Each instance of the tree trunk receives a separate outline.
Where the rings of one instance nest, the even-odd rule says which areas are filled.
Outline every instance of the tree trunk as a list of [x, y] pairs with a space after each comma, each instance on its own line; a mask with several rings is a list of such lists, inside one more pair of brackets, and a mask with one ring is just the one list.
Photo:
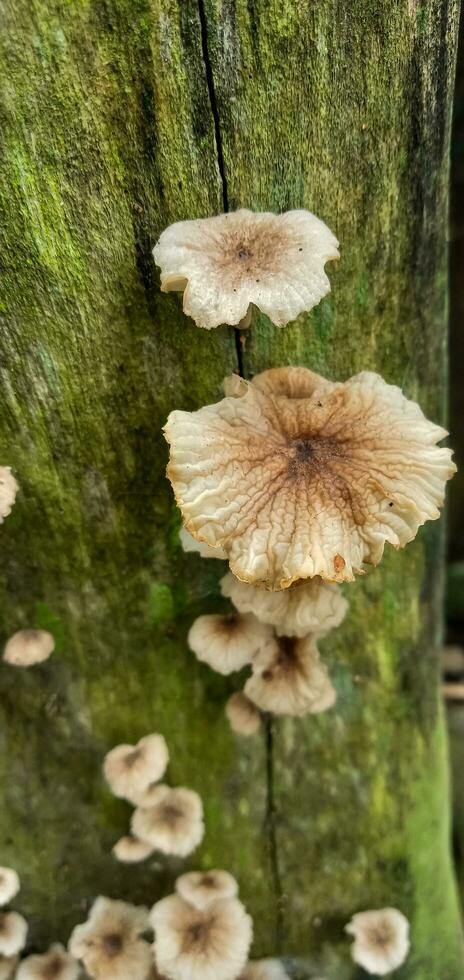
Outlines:
[[[3, 0], [3, 165], [0, 189], [4, 214], [1, 355], [1, 464], [12, 464], [23, 492], [2, 528], [1, 618], [3, 636], [30, 625], [52, 629], [58, 650], [45, 665], [22, 671], [2, 665], [2, 863], [16, 866], [24, 882], [18, 906], [31, 918], [33, 944], [66, 935], [97, 893], [149, 903], [168, 891], [179, 868], [225, 866], [235, 874], [255, 923], [255, 955], [282, 953], [307, 964], [301, 975], [343, 980], [359, 975], [350, 965], [342, 926], [356, 910], [388, 904], [401, 908], [412, 919], [412, 954], [398, 978], [453, 980], [464, 975], [457, 904], [449, 852], [447, 763], [436, 659], [441, 629], [442, 523], [423, 530], [405, 552], [388, 551], [381, 566], [345, 590], [351, 606], [345, 624], [321, 644], [339, 695], [336, 713], [273, 722], [262, 739], [235, 739], [224, 717], [224, 701], [242, 679], [223, 679], [197, 663], [186, 646], [186, 631], [197, 614], [217, 610], [222, 564], [182, 554], [177, 537], [179, 518], [165, 474], [166, 448], [160, 430], [171, 409], [193, 409], [220, 397], [222, 378], [241, 364], [245, 376], [274, 365], [302, 364], [338, 380], [367, 368], [398, 384], [437, 422], [445, 405], [446, 254], [449, 123], [458, 14], [456, 0], [98, 0]], [[163, 227], [176, 220], [240, 207], [276, 211], [306, 206], [325, 220], [340, 239], [342, 260], [330, 269], [332, 292], [311, 314], [280, 330], [258, 315], [241, 348], [231, 328], [201, 331], [182, 315], [180, 297], [160, 295], [151, 249]], [[110, 848], [127, 827], [130, 807], [112, 798], [101, 780], [101, 760], [110, 747], [152, 731], [164, 732], [171, 750], [170, 780], [199, 790], [206, 806], [206, 842], [188, 863], [164, 859], [129, 868], [115, 863]]]

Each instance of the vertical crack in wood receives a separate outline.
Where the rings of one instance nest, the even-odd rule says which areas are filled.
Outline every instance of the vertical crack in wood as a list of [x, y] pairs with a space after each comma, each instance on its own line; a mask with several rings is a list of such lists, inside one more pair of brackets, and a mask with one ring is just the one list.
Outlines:
[[279, 865], [276, 823], [276, 811], [274, 789], [274, 723], [271, 715], [265, 718], [266, 776], [267, 788], [265, 821], [268, 840], [270, 860], [276, 903], [276, 915], [275, 919], [276, 933], [276, 952], [280, 955], [283, 951], [283, 932], [284, 928], [283, 917], [283, 892]]
[[[198, 0], [202, 53], [209, 98], [213, 118], [215, 135], [218, 168], [222, 186], [222, 195], [224, 212], [229, 212], [229, 199], [227, 179], [225, 167], [219, 112], [215, 89], [213, 72], [208, 45], [207, 21], [204, 0]], [[244, 378], [243, 354], [240, 329], [234, 328], [238, 375]]]

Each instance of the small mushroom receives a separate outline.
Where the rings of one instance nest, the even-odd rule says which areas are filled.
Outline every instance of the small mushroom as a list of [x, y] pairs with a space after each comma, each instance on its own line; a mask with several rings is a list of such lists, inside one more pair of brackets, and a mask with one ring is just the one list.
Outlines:
[[292, 637], [276, 637], [274, 648], [259, 655], [254, 661], [252, 675], [245, 685], [245, 694], [262, 710], [277, 714], [301, 716], [310, 713], [317, 713], [331, 706], [335, 700], [335, 693], [325, 666], [320, 661], [319, 654], [314, 638], [309, 636], [303, 639]]
[[153, 251], [155, 262], [161, 269], [161, 291], [183, 291], [183, 310], [198, 326], [209, 330], [222, 324], [249, 326], [252, 304], [266, 314], [275, 325], [282, 327], [316, 305], [330, 290], [330, 283], [324, 269], [325, 262], [339, 258], [338, 241], [326, 225], [312, 213], [304, 210], [294, 210], [278, 215], [267, 212], [257, 213], [242, 209], [234, 212], [208, 218], [181, 221], [169, 226], [162, 234]]
[[0, 867], [0, 906], [3, 906], [10, 902], [18, 893], [20, 889], [20, 880], [18, 874], [14, 869], [7, 867]]
[[55, 648], [55, 643], [52, 634], [47, 631], [40, 629], [23, 629], [12, 635], [8, 640], [5, 646], [3, 656], [4, 661], [12, 665], [19, 667], [29, 667], [47, 660]]
[[115, 747], [105, 756], [103, 767], [104, 775], [111, 790], [115, 796], [127, 799], [132, 802], [137, 802], [140, 795], [147, 789], [150, 784], [159, 780], [164, 776], [169, 760], [169, 754], [166, 742], [163, 736], [159, 734], [151, 734], [140, 739], [136, 745], [122, 744]]
[[272, 958], [250, 961], [238, 980], [289, 980], [289, 977], [280, 961]]
[[10, 515], [19, 487], [19, 486], [11, 471], [10, 467], [0, 466], [0, 524], [3, 522], [4, 518]]
[[152, 909], [150, 918], [155, 934], [154, 952], [157, 971], [173, 980], [235, 980], [245, 965], [252, 938], [252, 921], [241, 902], [236, 898], [226, 898], [213, 901], [200, 910], [176, 894], [159, 901]]
[[9, 911], [11, 912], [0, 912], [0, 954], [5, 957], [11, 957], [20, 952], [25, 946], [28, 927], [26, 920], [17, 912]]
[[199, 909], [204, 909], [213, 901], [218, 899], [235, 898], [238, 893], [238, 885], [234, 877], [226, 871], [220, 870], [213, 870], [204, 872], [189, 872], [180, 876], [176, 881], [176, 892], [188, 903]]
[[225, 711], [231, 727], [236, 734], [247, 737], [254, 735], [260, 730], [262, 721], [261, 713], [249, 698], [242, 692], [235, 692], [228, 700], [226, 704]]
[[406, 917], [397, 909], [388, 907], [378, 910], [371, 910], [355, 914], [345, 929], [355, 940], [351, 948], [353, 961], [363, 967], [368, 973], [379, 976], [384, 976], [401, 966], [407, 957], [410, 948], [409, 933], [409, 923]]
[[427, 420], [417, 404], [406, 399], [399, 388], [387, 384], [380, 376], [365, 371], [343, 383], [332, 383], [305, 369], [284, 368], [264, 372], [249, 383], [237, 377], [227, 382], [225, 399], [194, 412], [173, 411], [164, 430], [171, 449], [167, 472], [187, 529], [198, 540], [227, 551], [231, 572], [242, 581], [276, 590], [287, 588], [297, 581], [318, 576], [333, 582], [351, 581], [364, 570], [364, 563], [379, 564], [386, 541], [399, 548], [411, 541], [424, 521], [438, 519], [446, 482], [456, 470], [449, 449], [436, 446], [447, 431]]
[[184, 857], [192, 853], [201, 842], [204, 836], [203, 807], [200, 796], [194, 791], [181, 787], [173, 789], [163, 784], [152, 789], [150, 806], [140, 806], [134, 812], [131, 823], [131, 828], [135, 836], [148, 843], [155, 849], [165, 854]]
[[253, 613], [260, 622], [271, 624], [279, 635], [303, 637], [309, 633], [323, 634], [340, 625], [346, 614], [349, 605], [336, 584], [325, 582], [319, 577], [295, 583], [289, 589], [273, 592], [240, 581], [229, 572], [220, 580], [221, 593], [232, 601], [241, 614]]
[[137, 863], [142, 861], [149, 857], [153, 852], [153, 848], [149, 843], [138, 838], [132, 835], [125, 835], [118, 840], [112, 849], [115, 856], [121, 863]]
[[203, 558], [214, 558], [223, 560], [227, 559], [227, 555], [223, 548], [213, 548], [206, 544], [198, 541], [184, 528], [181, 528], [179, 535], [181, 544], [184, 552], [189, 553], [194, 552], [199, 554]]
[[77, 980], [80, 975], [80, 967], [78, 963], [64, 948], [60, 943], [52, 944], [46, 954], [38, 955], [32, 955], [23, 960], [19, 966], [16, 976], [16, 980]]
[[240, 670], [252, 661], [254, 656], [270, 644], [273, 634], [272, 628], [260, 622], [252, 615], [241, 616], [238, 612], [224, 615], [203, 615], [196, 619], [188, 633], [188, 644], [199, 660], [206, 663], [216, 671], [224, 675]]
[[149, 927], [147, 911], [144, 907], [136, 907], [121, 901], [116, 901], [100, 896], [92, 906], [87, 922], [75, 927], [69, 940], [69, 951], [73, 957], [83, 962], [87, 974], [100, 980], [141, 980], [145, 980], [150, 971], [152, 960], [150, 945], [140, 937]]

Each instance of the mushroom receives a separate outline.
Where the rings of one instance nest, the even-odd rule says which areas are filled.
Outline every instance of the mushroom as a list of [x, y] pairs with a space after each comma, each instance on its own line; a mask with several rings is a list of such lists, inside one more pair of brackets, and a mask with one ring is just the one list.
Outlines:
[[10, 515], [19, 487], [19, 486], [11, 471], [10, 467], [0, 466], [0, 523], [2, 523], [5, 517]]
[[189, 855], [201, 842], [204, 835], [203, 808], [200, 796], [194, 791], [180, 787], [172, 789], [164, 784], [152, 789], [150, 806], [137, 807], [132, 817], [131, 828], [135, 835], [162, 853], [182, 857]]
[[19, 913], [11, 911], [12, 912], [0, 912], [0, 954], [5, 957], [11, 957], [20, 952], [25, 946], [28, 927], [26, 920]]
[[303, 639], [292, 637], [276, 637], [273, 649], [266, 651], [254, 660], [252, 677], [245, 683], [245, 693], [261, 710], [279, 714], [300, 716], [324, 710], [335, 702], [335, 693], [328, 676], [327, 670], [320, 660], [318, 651], [314, 638], [310, 636]]
[[151, 734], [140, 739], [136, 745], [122, 744], [115, 747], [105, 756], [103, 767], [104, 774], [108, 784], [115, 796], [127, 799], [132, 802], [137, 802], [139, 795], [145, 791], [150, 784], [159, 780], [164, 776], [169, 760], [169, 754], [166, 742], [163, 736], [159, 734]]
[[389, 907], [377, 910], [371, 910], [355, 914], [344, 930], [355, 938], [351, 948], [353, 961], [363, 967], [368, 973], [379, 976], [384, 976], [402, 965], [408, 954], [410, 946], [409, 935], [409, 923], [406, 917], [397, 909]]
[[60, 943], [54, 943], [45, 954], [29, 956], [21, 962], [16, 975], [16, 980], [76, 980], [80, 975], [80, 968], [78, 963], [64, 948]]
[[145, 980], [151, 968], [152, 960], [150, 945], [139, 937], [148, 929], [147, 909], [99, 896], [92, 907], [87, 922], [75, 927], [69, 940], [69, 950], [72, 956], [82, 961], [89, 976], [104, 980]]
[[3, 658], [7, 663], [19, 667], [28, 667], [46, 661], [54, 650], [55, 644], [52, 634], [47, 631], [40, 629], [24, 629], [15, 633], [8, 639], [4, 649]]
[[184, 552], [189, 553], [194, 552], [199, 554], [203, 558], [213, 558], [225, 560], [227, 555], [223, 548], [213, 548], [206, 544], [198, 541], [183, 527], [182, 527], [179, 534], [180, 541]]
[[174, 980], [235, 980], [245, 965], [252, 937], [252, 921], [241, 902], [236, 898], [214, 900], [202, 909], [196, 908], [177, 895], [172, 895], [156, 903], [149, 917], [155, 932], [154, 955], [158, 971]]
[[260, 729], [262, 720], [260, 712], [250, 699], [242, 692], [234, 692], [226, 703], [225, 711], [231, 727], [236, 734], [248, 737], [257, 733]]
[[203, 615], [196, 619], [188, 633], [188, 644], [199, 660], [206, 663], [216, 671], [224, 675], [240, 670], [252, 661], [256, 654], [267, 647], [272, 640], [273, 632], [271, 627], [259, 622], [253, 615], [243, 616], [235, 612], [230, 614], [220, 615]]
[[180, 876], [176, 881], [176, 892], [188, 903], [199, 909], [204, 909], [213, 901], [218, 899], [235, 898], [238, 893], [238, 885], [234, 877], [224, 870], [212, 870], [205, 872], [189, 872]]
[[171, 448], [168, 474], [187, 529], [196, 539], [226, 550], [232, 573], [242, 581], [276, 590], [283, 589], [303, 579], [319, 576], [328, 581], [351, 581], [362, 572], [364, 563], [378, 564], [387, 541], [399, 549], [413, 539], [423, 522], [438, 519], [446, 482], [456, 470], [449, 449], [435, 445], [447, 432], [426, 419], [418, 405], [406, 399], [399, 388], [388, 384], [379, 376], [365, 371], [343, 383], [332, 383], [303, 368], [283, 368], [265, 372], [250, 383], [236, 377], [226, 380], [226, 398], [195, 412], [172, 411], [164, 431]]
[[241, 614], [253, 613], [260, 622], [271, 624], [279, 635], [303, 637], [309, 633], [323, 634], [340, 625], [346, 614], [349, 605], [337, 586], [323, 581], [319, 576], [292, 585], [289, 589], [273, 592], [240, 581], [230, 571], [220, 580], [221, 593], [232, 601]]
[[162, 234], [153, 251], [155, 262], [161, 269], [161, 291], [183, 291], [183, 310], [200, 327], [210, 329], [223, 324], [250, 326], [252, 304], [266, 314], [275, 325], [282, 327], [316, 305], [330, 290], [330, 283], [324, 270], [325, 262], [339, 258], [338, 241], [326, 225], [312, 213], [304, 210], [294, 210], [278, 215], [267, 212], [258, 213], [243, 209], [234, 212], [208, 218], [181, 221], [169, 226]]
[[289, 980], [289, 977], [280, 961], [272, 958], [250, 961], [238, 980]]
[[18, 962], [19, 958], [18, 955], [6, 956], [0, 955], [0, 980], [13, 980]]
[[135, 863], [143, 861], [152, 854], [153, 848], [149, 843], [138, 838], [132, 835], [125, 835], [119, 839], [113, 847], [113, 852], [118, 861], [125, 863]]
[[7, 867], [0, 867], [0, 907], [10, 902], [18, 893], [20, 889], [20, 880], [18, 874], [14, 869]]

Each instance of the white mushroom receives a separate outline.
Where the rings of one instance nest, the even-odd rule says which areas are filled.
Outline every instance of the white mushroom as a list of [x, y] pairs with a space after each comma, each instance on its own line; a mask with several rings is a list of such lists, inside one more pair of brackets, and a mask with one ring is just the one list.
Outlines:
[[252, 921], [241, 902], [237, 898], [222, 899], [211, 902], [203, 909], [196, 908], [176, 894], [163, 899], [153, 907], [150, 917], [155, 933], [154, 954], [158, 971], [172, 980], [236, 980], [245, 965], [252, 938]]
[[137, 802], [140, 795], [153, 783], [159, 780], [164, 776], [169, 760], [169, 754], [166, 742], [163, 736], [158, 734], [151, 734], [140, 739], [136, 745], [122, 744], [115, 747], [105, 756], [103, 767], [105, 777], [112, 791], [115, 796], [125, 798], [132, 802]]
[[89, 976], [104, 980], [144, 980], [148, 976], [152, 962], [150, 945], [139, 937], [148, 929], [147, 909], [133, 906], [121, 901], [114, 901], [104, 897], [99, 897], [92, 907], [87, 922], [75, 927], [69, 940], [69, 950], [72, 956], [82, 961]]
[[9, 466], [0, 466], [0, 524], [3, 522], [4, 518], [10, 514], [15, 501], [19, 486], [13, 475]]
[[292, 715], [298, 716], [325, 710], [335, 702], [335, 694], [327, 670], [320, 660], [318, 649], [312, 636], [302, 639], [283, 637], [276, 638], [274, 648], [258, 656], [254, 662], [252, 675], [245, 685], [245, 694], [262, 710], [277, 714]]
[[248, 737], [255, 734], [260, 730], [262, 720], [260, 712], [250, 699], [242, 692], [236, 692], [231, 695], [226, 704], [225, 711], [231, 727], [236, 734]]
[[181, 787], [173, 789], [162, 784], [150, 791], [150, 806], [140, 806], [134, 812], [130, 828], [136, 836], [163, 853], [184, 857], [190, 854], [201, 842], [204, 835], [203, 808], [200, 796], [194, 791]]
[[222, 615], [203, 615], [196, 619], [189, 632], [188, 643], [199, 660], [206, 663], [216, 671], [224, 675], [240, 670], [252, 661], [254, 657], [272, 642], [273, 632], [271, 627], [259, 622], [253, 615], [242, 616], [238, 612]]
[[253, 613], [260, 622], [271, 624], [279, 635], [303, 637], [309, 633], [323, 634], [340, 625], [346, 614], [348, 604], [337, 585], [325, 582], [319, 577], [296, 583], [288, 589], [272, 592], [240, 581], [229, 572], [220, 581], [222, 594], [231, 600], [234, 605], [242, 614]]
[[8, 639], [4, 649], [3, 658], [7, 663], [19, 667], [29, 667], [47, 660], [55, 648], [55, 644], [53, 636], [47, 631], [40, 629], [24, 629], [15, 633]]
[[228, 898], [236, 898], [238, 891], [238, 884], [232, 875], [223, 870], [212, 870], [204, 872], [189, 872], [182, 875], [176, 880], [176, 891], [185, 901], [199, 909], [204, 909], [214, 900]]
[[346, 932], [355, 937], [351, 950], [353, 960], [371, 974], [379, 976], [385, 976], [402, 965], [408, 954], [410, 946], [409, 935], [409, 923], [406, 917], [397, 909], [389, 907], [377, 910], [371, 910], [355, 914], [346, 928]]

